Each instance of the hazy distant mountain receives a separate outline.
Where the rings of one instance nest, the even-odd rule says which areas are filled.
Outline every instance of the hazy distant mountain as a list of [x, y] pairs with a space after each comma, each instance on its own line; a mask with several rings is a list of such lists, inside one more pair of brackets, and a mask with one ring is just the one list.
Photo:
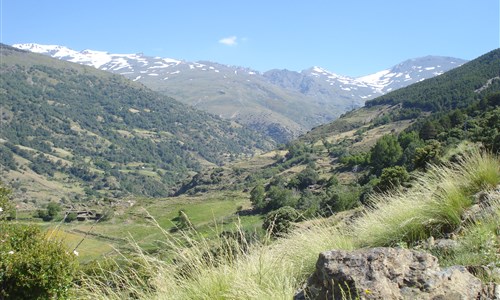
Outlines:
[[347, 110], [364, 105], [365, 101], [397, 89], [443, 73], [464, 63], [462, 59], [432, 56], [408, 60], [392, 68], [366, 76], [355, 78], [335, 74], [320, 67], [315, 67], [299, 72], [284, 70], [273, 70], [263, 73], [246, 68], [231, 66], [210, 62], [190, 62], [167, 58], [145, 56], [141, 54], [111, 54], [106, 52], [90, 50], [77, 51], [56, 45], [18, 44], [14, 47], [34, 52], [120, 74], [160, 92], [201, 109], [238, 122], [265, 133], [279, 142], [284, 142], [318, 125], [331, 121]]

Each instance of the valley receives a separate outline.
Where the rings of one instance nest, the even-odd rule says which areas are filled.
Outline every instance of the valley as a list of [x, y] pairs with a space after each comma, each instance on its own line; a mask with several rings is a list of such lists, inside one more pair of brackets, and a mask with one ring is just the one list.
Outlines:
[[[69, 256], [80, 265], [73, 275], [78, 284], [70, 289], [78, 299], [89, 293], [105, 300], [132, 297], [139, 299], [239, 299], [245, 295], [252, 299], [290, 298], [317, 292], [307, 283], [320, 252], [333, 249], [353, 250], [380, 247], [424, 252], [436, 256], [443, 268], [455, 265], [487, 269], [479, 280], [482, 287], [500, 285], [498, 242], [500, 163], [497, 153], [500, 149], [500, 79], [500, 50], [494, 50], [466, 63], [457, 59], [430, 57], [407, 61], [391, 69], [361, 78], [347, 78], [316, 67], [300, 72], [274, 70], [261, 74], [248, 69], [205, 62], [190, 63], [171, 59], [116, 55], [87, 50], [78, 52], [61, 47], [49, 48], [30, 44], [32, 53], [5, 45], [1, 46], [0, 92], [1, 98], [0, 162], [3, 185], [9, 189], [0, 189], [0, 225], [14, 231], [35, 224], [51, 239], [61, 238]], [[17, 243], [13, 241], [0, 244], [0, 258], [8, 259]], [[434, 248], [433, 239], [457, 242], [451, 251]], [[82, 221], [78, 212], [92, 212], [93, 217]], [[162, 77], [173, 86], [164, 85], [153, 79]], [[367, 288], [354, 290], [358, 298]], [[426, 70], [437, 76], [420, 75]]]

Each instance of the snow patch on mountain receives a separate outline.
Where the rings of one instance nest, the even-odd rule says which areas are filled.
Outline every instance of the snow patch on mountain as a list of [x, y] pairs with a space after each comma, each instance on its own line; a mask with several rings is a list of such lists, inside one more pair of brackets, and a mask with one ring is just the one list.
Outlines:
[[[90, 50], [76, 51], [63, 46], [55, 45], [43, 45], [32, 43], [28, 44], [14, 44], [17, 48], [47, 55], [60, 59], [86, 65], [124, 75], [135, 81], [146, 80], [160, 76], [162, 80], [174, 79], [182, 74], [190, 74], [194, 72], [200, 72], [221, 73], [216, 75], [226, 80], [229, 76], [247, 76], [258, 77], [289, 89], [293, 89], [301, 93], [310, 95], [322, 101], [337, 101], [338, 98], [351, 99], [353, 105], [361, 105], [367, 100], [414, 83], [439, 75], [464, 63], [464, 60], [453, 58], [432, 56], [410, 59], [388, 69], [356, 78], [337, 74], [318, 66], [298, 72], [283, 70], [272, 70], [263, 74], [251, 69], [222, 65], [206, 61], [198, 62], [187, 62], [170, 58], [154, 57], [149, 57], [142, 54], [113, 54], [103, 51]], [[248, 82], [248, 78], [243, 78]]]
[[390, 79], [393, 77], [399, 75], [395, 73], [393, 73], [392, 74], [390, 70], [384, 70], [373, 74], [357, 78], [356, 81], [360, 86], [367, 87], [371, 87], [374, 91], [374, 93], [379, 94], [383, 94], [383, 91], [386, 86], [390, 83]]
[[[26, 44], [14, 44], [13, 47], [37, 53], [49, 55], [52, 57], [76, 63], [92, 66], [96, 68], [115, 72], [119, 70], [127, 68], [133, 70], [133, 64], [138, 65], [141, 67], [147, 67], [150, 63], [147, 57], [145, 57], [141, 54], [111, 54], [107, 52], [87, 49], [79, 52], [63, 46], [55, 45], [43, 45], [31, 43]], [[152, 68], [166, 68], [180, 64], [181, 61], [174, 59], [156, 57], [154, 62]]]

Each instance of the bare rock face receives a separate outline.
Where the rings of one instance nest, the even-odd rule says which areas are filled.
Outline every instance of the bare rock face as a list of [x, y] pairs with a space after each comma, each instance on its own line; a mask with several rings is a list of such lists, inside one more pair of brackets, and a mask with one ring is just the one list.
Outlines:
[[316, 271], [309, 279], [306, 285], [296, 294], [294, 299], [437, 299], [441, 300], [452, 299], [496, 299], [495, 294], [491, 295], [488, 287], [484, 286], [480, 280], [467, 271], [465, 267], [457, 266], [441, 269], [435, 257], [430, 254], [413, 250], [393, 248], [373, 248], [351, 251], [328, 251], [320, 254], [316, 266]]

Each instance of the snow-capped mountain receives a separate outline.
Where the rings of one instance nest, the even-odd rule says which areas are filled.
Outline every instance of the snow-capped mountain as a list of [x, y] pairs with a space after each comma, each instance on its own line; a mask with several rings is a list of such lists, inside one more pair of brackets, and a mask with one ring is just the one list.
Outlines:
[[144, 67], [152, 70], [160, 68], [165, 68], [178, 65], [182, 62], [174, 59], [154, 57], [156, 58], [143, 56], [142, 54], [111, 54], [107, 52], [91, 50], [76, 51], [63, 46], [55, 45], [43, 45], [30, 43], [28, 44], [15, 44], [14, 47], [36, 53], [44, 54], [56, 58], [63, 60], [90, 66], [103, 70], [111, 71], [116, 73], [123, 72], [133, 72], [135, 68], [139, 68]]
[[389, 92], [426, 79], [429, 78], [440, 75], [467, 62], [466, 60], [456, 58], [437, 56], [426, 56], [421, 58], [409, 59], [395, 66], [390, 69], [381, 71], [370, 75], [357, 78], [356, 81], [365, 83], [375, 89], [376, 92], [384, 94]]
[[269, 135], [279, 142], [284, 142], [318, 125], [331, 121], [343, 112], [363, 105], [365, 101], [411, 84], [443, 73], [464, 63], [462, 59], [433, 56], [407, 60], [389, 69], [365, 76], [356, 78], [336, 74], [317, 66], [300, 72], [285, 70], [272, 70], [262, 73], [251, 69], [203, 61], [191, 62], [168, 58], [146, 56], [142, 54], [113, 54], [102, 51], [88, 50], [76, 51], [60, 45], [16, 44], [14, 47], [89, 66], [119, 74], [140, 82], [154, 90], [164, 93], [186, 103], [228, 119], [232, 119]]
[[[293, 86], [286, 86], [276, 78], [279, 72], [284, 72], [289, 77], [291, 73], [296, 73], [296, 79], [300, 77], [300, 90], [303, 92], [307, 90], [307, 84], [304, 85], [304, 77], [310, 77], [317, 81], [322, 81], [334, 89], [351, 93], [352, 97], [367, 100], [419, 81], [439, 75], [466, 62], [467, 61], [457, 58], [434, 56], [428, 56], [420, 58], [410, 59], [391, 68], [365, 76], [355, 78], [336, 74], [317, 66], [298, 72], [283, 70], [272, 70], [262, 74], [275, 83], [280, 83], [284, 87], [293, 88]], [[246, 68], [227, 66], [209, 62], [188, 62], [170, 58], [152, 57], [141, 54], [111, 54], [107, 52], [91, 50], [76, 51], [63, 46], [55, 45], [44, 45], [29, 43], [31, 44], [15, 44], [14, 47], [32, 52], [49, 55], [55, 58], [86, 65], [120, 74], [140, 81], [145, 76], [160, 77], [163, 81], [181, 73], [182, 69], [186, 71], [204, 71], [216, 73], [220, 73], [220, 68], [231, 68], [231, 73], [245, 73], [249, 75], [261, 75], [260, 73]], [[138, 75], [134, 78], [131, 74]]]
[[296, 72], [285, 70], [272, 70], [263, 74], [271, 81], [284, 87], [296, 89], [302, 93], [307, 94], [323, 99], [323, 101], [328, 102], [332, 99], [351, 99], [358, 105], [362, 105], [365, 101], [395, 90], [426, 79], [442, 74], [447, 71], [459, 66], [467, 61], [456, 58], [436, 56], [428, 56], [420, 58], [411, 59], [401, 63], [389, 69], [384, 70], [365, 76], [355, 78], [336, 74], [317, 66], [311, 68], [300, 72]]

